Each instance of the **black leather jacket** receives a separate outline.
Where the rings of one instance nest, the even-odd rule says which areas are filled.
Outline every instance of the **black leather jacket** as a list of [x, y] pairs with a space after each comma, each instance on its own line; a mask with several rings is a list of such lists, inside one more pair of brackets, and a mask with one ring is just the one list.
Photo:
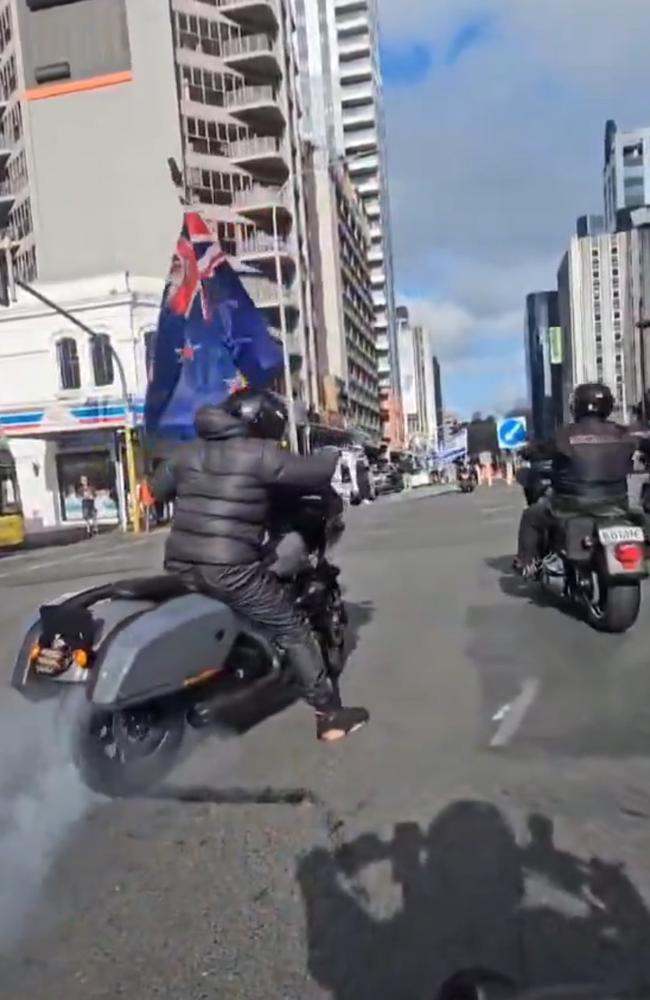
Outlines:
[[641, 428], [624, 426], [594, 417], [588, 417], [560, 428], [554, 441], [529, 448], [527, 454], [532, 461], [551, 460], [551, 480], [555, 496], [559, 498], [576, 499], [591, 502], [627, 502], [627, 478], [633, 471], [633, 454], [639, 449], [647, 452], [650, 448], [649, 433]]
[[269, 520], [273, 494], [279, 489], [304, 494], [324, 492], [329, 488], [337, 460], [337, 453], [323, 452], [307, 458], [291, 454], [272, 441], [248, 438], [245, 424], [216, 407], [204, 407], [196, 417], [198, 439], [179, 448], [172, 458], [159, 467], [152, 482], [154, 496], [158, 502], [175, 501], [174, 517], [165, 552], [165, 564], [234, 565], [253, 563], [261, 558], [263, 537]]

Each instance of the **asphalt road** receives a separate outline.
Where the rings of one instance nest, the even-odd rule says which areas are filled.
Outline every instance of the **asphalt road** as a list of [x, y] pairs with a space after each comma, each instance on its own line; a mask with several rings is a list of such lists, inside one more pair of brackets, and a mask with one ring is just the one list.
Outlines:
[[[4, 688], [0, 700], [0, 997], [13, 1000], [130, 998], [292, 1000], [428, 1000], [445, 977], [462, 966], [483, 966], [512, 976], [523, 986], [591, 982], [650, 983], [650, 791], [650, 607], [636, 630], [623, 637], [601, 636], [554, 607], [537, 606], [508, 570], [520, 506], [518, 490], [496, 487], [473, 496], [412, 494], [353, 512], [340, 553], [352, 619], [351, 650], [343, 689], [348, 700], [371, 708], [372, 725], [336, 748], [316, 744], [311, 716], [301, 705], [268, 717], [238, 740], [209, 735], [156, 795], [125, 802], [98, 801], [84, 792], [58, 749], [51, 707], [27, 708]], [[159, 567], [163, 538], [99, 539], [67, 549], [34, 552], [0, 561], [0, 665], [6, 681], [23, 616], [51, 594]]]

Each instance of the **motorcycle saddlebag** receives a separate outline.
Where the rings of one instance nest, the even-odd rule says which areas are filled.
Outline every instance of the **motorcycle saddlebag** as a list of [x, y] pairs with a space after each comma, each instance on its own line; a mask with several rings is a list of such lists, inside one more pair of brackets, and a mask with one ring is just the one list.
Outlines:
[[592, 539], [594, 535], [595, 522], [593, 517], [575, 516], [570, 518], [563, 519], [563, 527], [565, 539], [565, 550], [570, 561], [576, 565], [588, 565], [593, 556], [593, 548], [584, 545], [586, 539]]

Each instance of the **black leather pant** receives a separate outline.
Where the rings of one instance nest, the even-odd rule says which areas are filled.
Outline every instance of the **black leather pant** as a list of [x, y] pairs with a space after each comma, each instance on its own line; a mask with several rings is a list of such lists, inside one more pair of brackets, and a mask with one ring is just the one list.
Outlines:
[[278, 578], [261, 563], [233, 566], [193, 566], [182, 564], [168, 564], [167, 568], [181, 576], [188, 587], [221, 601], [261, 630], [285, 650], [304, 699], [311, 706], [320, 710], [328, 710], [336, 707], [338, 701], [328, 676], [320, 648], [309, 624], [296, 608]]

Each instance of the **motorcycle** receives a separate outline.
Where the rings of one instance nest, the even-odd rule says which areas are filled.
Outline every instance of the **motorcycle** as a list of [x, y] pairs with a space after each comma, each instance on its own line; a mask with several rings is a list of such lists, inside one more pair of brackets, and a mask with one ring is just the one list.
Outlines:
[[[26, 633], [12, 674], [12, 685], [27, 699], [64, 698], [83, 689], [83, 706], [73, 721], [73, 757], [83, 781], [93, 790], [112, 797], [136, 794], [164, 777], [179, 756], [187, 724], [197, 729], [219, 719], [219, 714], [260, 688], [291, 683], [285, 653], [219, 601], [188, 590], [179, 577], [167, 574], [143, 578], [126, 579], [62, 597], [43, 606]], [[334, 685], [343, 670], [346, 612], [338, 580], [340, 571], [325, 556], [345, 530], [340, 510], [332, 515], [330, 499], [302, 497], [289, 521], [304, 543], [304, 556], [290, 578], [281, 580], [291, 596], [310, 621]], [[273, 571], [273, 545], [266, 556]]]
[[474, 492], [479, 484], [475, 473], [473, 470], [463, 469], [458, 471], [457, 476], [457, 481], [460, 492], [464, 494], [470, 494]]
[[639, 615], [641, 598], [641, 582], [649, 576], [646, 567], [646, 532], [628, 513], [621, 511], [604, 511], [596, 515], [556, 515], [546, 543], [546, 554], [542, 560], [538, 576], [544, 590], [560, 599], [574, 603], [585, 613], [588, 622], [596, 630], [607, 633], [623, 633], [634, 625]]

